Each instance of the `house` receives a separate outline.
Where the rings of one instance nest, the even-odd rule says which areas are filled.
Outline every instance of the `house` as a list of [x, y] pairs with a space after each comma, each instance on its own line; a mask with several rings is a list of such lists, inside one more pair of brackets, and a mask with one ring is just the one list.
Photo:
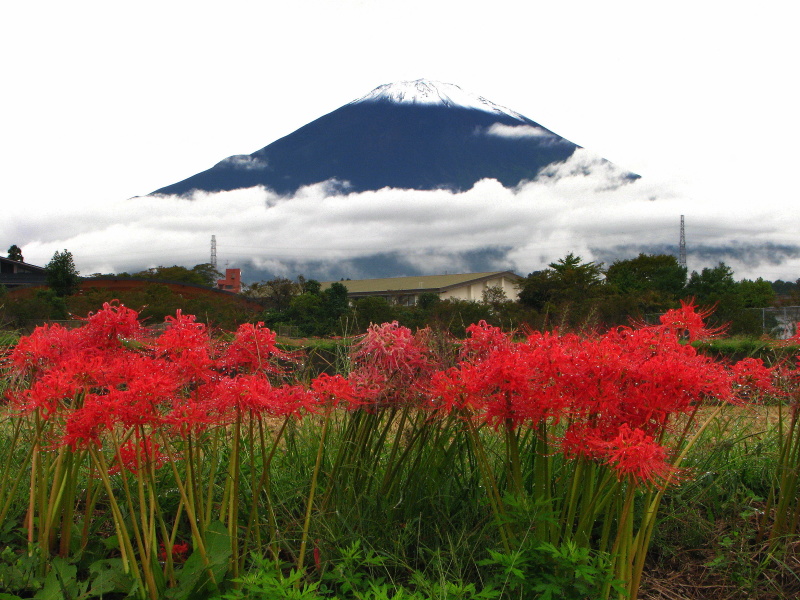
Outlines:
[[227, 268], [225, 275], [226, 275], [225, 279], [217, 280], [217, 289], [228, 291], [234, 293], [241, 293], [241, 271], [237, 268]]
[[[403, 277], [357, 280], [345, 280], [339, 281], [348, 289], [348, 296], [351, 300], [364, 297], [375, 296], [387, 299], [390, 303], [411, 306], [416, 305], [421, 294], [428, 293], [437, 294], [441, 300], [452, 299], [482, 301], [484, 291], [490, 288], [500, 288], [509, 300], [518, 300], [517, 282], [523, 277], [509, 271], [492, 272]], [[323, 282], [322, 289], [328, 288], [333, 282]]]
[[30, 286], [40, 286], [46, 284], [46, 273], [45, 268], [6, 258], [0, 256], [0, 285], [4, 285], [8, 289]]

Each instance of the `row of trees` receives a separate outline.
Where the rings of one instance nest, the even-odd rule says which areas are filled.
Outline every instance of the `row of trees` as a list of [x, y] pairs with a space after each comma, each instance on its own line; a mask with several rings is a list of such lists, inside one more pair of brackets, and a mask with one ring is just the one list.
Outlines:
[[[104, 302], [116, 299], [128, 306], [136, 307], [144, 318], [156, 322], [162, 322], [166, 316], [175, 314], [177, 309], [203, 316], [207, 323], [219, 327], [234, 328], [243, 322], [257, 320], [258, 312], [233, 298], [221, 296], [217, 298], [207, 295], [179, 294], [159, 282], [173, 282], [191, 284], [204, 287], [215, 287], [216, 282], [222, 275], [208, 262], [190, 268], [174, 265], [170, 267], [160, 266], [133, 273], [106, 274], [96, 273], [90, 277], [127, 277], [149, 280], [153, 283], [131, 291], [115, 290], [112, 298], [107, 290], [91, 288], [78, 295], [81, 278], [76, 268], [72, 253], [65, 249], [62, 253], [57, 250], [45, 268], [47, 286], [20, 296], [9, 297], [4, 287], [0, 284], [0, 326], [23, 327], [42, 320], [67, 319], [72, 315], [82, 316], [100, 309]], [[24, 258], [18, 246], [12, 245], [8, 251], [8, 259], [24, 262]]]
[[[409, 327], [435, 326], [460, 334], [466, 325], [481, 320], [497, 325], [516, 326], [525, 323], [538, 330], [556, 326], [563, 328], [602, 327], [629, 323], [631, 319], [645, 320], [678, 305], [680, 301], [693, 298], [700, 306], [715, 306], [714, 324], [729, 324], [731, 333], [761, 334], [762, 321], [760, 315], [748, 309], [772, 306], [776, 300], [776, 288], [783, 295], [797, 294], [800, 285], [783, 282], [770, 283], [761, 279], [736, 281], [731, 268], [723, 263], [688, 274], [673, 256], [640, 254], [637, 258], [615, 261], [607, 268], [571, 253], [542, 270], [531, 273], [520, 282], [518, 302], [511, 301], [499, 290], [487, 289], [483, 303], [449, 300], [441, 302], [436, 294], [423, 294], [415, 307], [396, 306], [379, 297], [362, 298], [350, 303], [347, 297], [346, 280], [322, 290], [319, 282], [301, 276], [296, 280], [280, 277], [247, 285], [243, 294], [263, 304], [264, 314], [249, 317], [263, 320], [271, 327], [288, 326], [295, 332], [305, 336], [339, 334], [364, 330], [369, 324], [396, 320]], [[63, 299], [77, 291], [79, 278], [70, 252], [55, 252], [46, 268], [50, 290], [39, 292], [39, 303], [50, 307], [51, 318], [63, 318], [69, 310]], [[208, 262], [189, 268], [175, 265], [168, 267], [161, 266], [134, 273], [121, 273], [116, 275], [159, 281], [163, 280], [213, 287], [221, 274]], [[20, 248], [11, 246], [9, 255], [21, 260]]]
[[762, 328], [761, 316], [747, 309], [772, 306], [776, 296], [771, 284], [763, 279], [736, 281], [731, 268], [723, 263], [688, 275], [673, 256], [640, 254], [637, 258], [616, 261], [607, 268], [571, 253], [542, 270], [531, 273], [519, 283], [519, 302], [510, 301], [500, 290], [487, 289], [482, 303], [451, 300], [440, 301], [436, 294], [423, 294], [415, 307], [393, 305], [383, 298], [373, 297], [357, 299], [347, 306], [345, 280], [322, 292], [318, 282], [312, 280], [279, 278], [251, 285], [244, 293], [258, 299], [265, 305], [264, 319], [271, 326], [287, 325], [295, 327], [304, 335], [324, 335], [341, 331], [343, 318], [350, 330], [363, 330], [368, 324], [396, 320], [408, 327], [432, 326], [447, 329], [458, 335], [468, 323], [484, 320], [495, 325], [514, 326], [525, 323], [538, 330], [557, 326], [563, 328], [604, 327], [651, 319], [691, 298], [699, 305], [716, 307], [715, 324], [727, 324], [731, 333], [761, 334]]
[[210, 263], [201, 263], [190, 268], [174, 265], [169, 267], [159, 266], [132, 273], [126, 272], [112, 274], [94, 273], [91, 277], [125, 277], [182, 283], [211, 287], [216, 287], [216, 281], [224, 276]]
[[615, 261], [605, 271], [600, 264], [585, 261], [571, 253], [545, 269], [529, 274], [520, 286], [520, 303], [537, 311], [570, 316], [569, 323], [594, 316], [607, 325], [623, 322], [630, 318], [646, 318], [648, 314], [663, 312], [674, 307], [682, 300], [694, 299], [698, 305], [715, 307], [714, 320], [716, 324], [729, 324], [732, 332], [751, 333], [760, 332], [761, 318], [749, 309], [772, 306], [777, 296], [771, 283], [762, 279], [735, 281], [732, 269], [721, 261], [717, 266], [692, 272], [687, 278], [687, 268], [681, 267], [674, 256], [640, 254], [637, 258]]

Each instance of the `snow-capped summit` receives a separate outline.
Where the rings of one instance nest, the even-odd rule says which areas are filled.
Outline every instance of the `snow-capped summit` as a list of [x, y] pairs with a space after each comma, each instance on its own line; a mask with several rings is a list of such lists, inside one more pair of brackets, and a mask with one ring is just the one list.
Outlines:
[[477, 110], [509, 116], [520, 121], [526, 121], [521, 115], [505, 107], [496, 104], [481, 96], [475, 95], [465, 91], [458, 85], [422, 79], [412, 81], [407, 81], [385, 84], [378, 87], [352, 103], [383, 101], [424, 105], [439, 105], [453, 108], [457, 107]]

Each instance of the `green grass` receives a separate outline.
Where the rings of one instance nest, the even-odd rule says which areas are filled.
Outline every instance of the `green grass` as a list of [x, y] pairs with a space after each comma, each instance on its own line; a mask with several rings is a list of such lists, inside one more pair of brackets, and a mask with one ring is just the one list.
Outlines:
[[9, 330], [0, 330], [0, 349], [9, 347], [15, 345], [19, 339], [20, 335], [17, 331]]
[[665, 497], [648, 559], [654, 580], [672, 578], [672, 590], [682, 589], [687, 598], [701, 598], [715, 589], [715, 597], [771, 600], [795, 598], [800, 592], [800, 580], [794, 574], [793, 559], [779, 562], [765, 550], [766, 532], [761, 522], [777, 469], [778, 437], [772, 416], [776, 408], [767, 406], [755, 406], [745, 409], [732, 406], [723, 412], [686, 459], [688, 470], [681, 485], [670, 490]]
[[[323, 441], [321, 415], [290, 423], [275, 456], [269, 483], [274, 513], [282, 537], [275, 557], [265, 544], [246, 558], [238, 587], [228, 581], [218, 598], [325, 598], [481, 600], [543, 597], [544, 589], [554, 598], [577, 600], [593, 596], [587, 590], [607, 576], [603, 554], [582, 554], [564, 545], [546, 547], [526, 536], [510, 552], [504, 551], [469, 450], [455, 425], [437, 437], [427, 423], [400, 422], [400, 415], [386, 412], [360, 430], [352, 415], [336, 414]], [[761, 519], [774, 482], [779, 444], [774, 418], [775, 406], [724, 409], [687, 456], [681, 484], [666, 492], [650, 553], [641, 598], [657, 598], [661, 578], [686, 598], [786, 600], [800, 596], [800, 581], [791, 542], [783, 555], [767, 551]], [[75, 540], [85, 524], [91, 530], [90, 545], [76, 548], [58, 567], [68, 589], [101, 592], [107, 600], [126, 597], [121, 588], [103, 588], [104, 582], [125, 580], [114, 565], [118, 556], [103, 500], [84, 523], [85, 497], [78, 493]], [[8, 516], [0, 526], [0, 588], [26, 598], [54, 583], [41, 573], [36, 551], [29, 555], [24, 528], [27, 493], [24, 484], [16, 493]], [[309, 531], [310, 548], [306, 575], [293, 574], [313, 465], [322, 447], [321, 474]], [[210, 455], [218, 461], [212, 477], [209, 465], [202, 489], [217, 499], [224, 495], [231, 437], [227, 435]], [[258, 503], [260, 523], [267, 527], [263, 500], [255, 499], [250, 483], [263, 465], [257, 449], [243, 439], [247, 466], [243, 469], [241, 494]], [[10, 450], [8, 433], [14, 416], [0, 408], [0, 460], [13, 451], [13, 463], [24, 466], [25, 440]], [[158, 471], [157, 487], [164, 512], [175, 511], [179, 501], [166, 467]], [[395, 437], [410, 454], [397, 474], [406, 484], [400, 488], [391, 486], [392, 450]], [[536, 514], [523, 507], [509, 514], [521, 531], [531, 530]], [[502, 460], [500, 443], [491, 444], [491, 432], [485, 432], [491, 460]], [[179, 541], [192, 539], [185, 520], [179, 523]], [[348, 456], [347, 469], [335, 468], [338, 455]], [[81, 477], [78, 488], [86, 490], [91, 480]], [[109, 575], [97, 575], [100, 568], [109, 568]], [[429, 435], [415, 446], [415, 436]], [[8, 381], [0, 378], [0, 394]]]
[[789, 360], [800, 353], [800, 346], [786, 344], [779, 341], [745, 337], [716, 338], [709, 341], [692, 343], [698, 350], [715, 358], [732, 361], [736, 361], [746, 358], [760, 358], [768, 365], [775, 365], [782, 361]]

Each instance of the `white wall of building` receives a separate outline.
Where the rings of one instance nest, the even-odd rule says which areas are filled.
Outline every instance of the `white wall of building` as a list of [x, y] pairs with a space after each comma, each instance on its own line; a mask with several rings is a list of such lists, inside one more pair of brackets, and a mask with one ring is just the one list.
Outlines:
[[504, 276], [501, 276], [484, 281], [456, 287], [440, 294], [440, 299], [453, 299], [479, 301], [483, 300], [483, 293], [487, 288], [494, 287], [500, 287], [504, 292], [506, 296], [509, 300], [518, 300], [518, 291], [516, 287], [515, 282]]

